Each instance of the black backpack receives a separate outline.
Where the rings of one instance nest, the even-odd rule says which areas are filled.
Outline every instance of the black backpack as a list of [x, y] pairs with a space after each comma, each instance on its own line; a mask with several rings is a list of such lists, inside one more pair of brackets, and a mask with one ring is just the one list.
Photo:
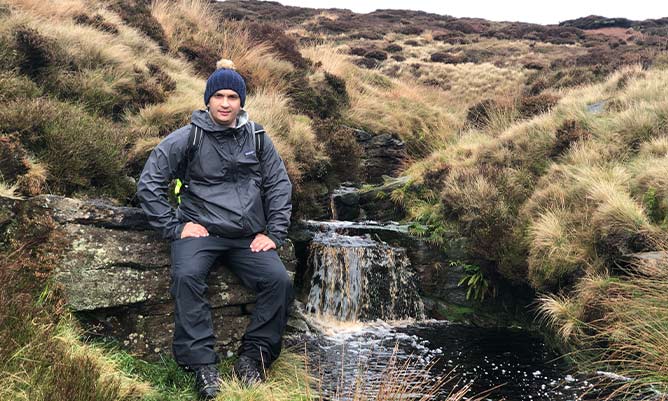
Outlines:
[[[200, 147], [204, 134], [204, 130], [196, 125], [192, 124], [188, 139], [186, 151], [187, 155], [185, 168], [185, 172], [183, 175], [183, 180], [177, 178], [174, 192], [177, 197], [178, 202], [180, 203], [180, 195], [182, 188], [187, 190], [190, 177], [190, 164]], [[262, 171], [262, 158], [264, 146], [264, 129], [256, 130], [255, 122], [251, 121], [252, 135], [254, 141], [257, 157], [260, 163], [260, 167]]]

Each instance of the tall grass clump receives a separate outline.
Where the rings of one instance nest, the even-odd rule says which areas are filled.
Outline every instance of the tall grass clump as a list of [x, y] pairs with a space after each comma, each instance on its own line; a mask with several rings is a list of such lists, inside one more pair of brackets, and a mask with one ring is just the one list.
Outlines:
[[[666, 246], [665, 135], [666, 70], [658, 69], [643, 71], [636, 67], [630, 67], [614, 75], [598, 87], [575, 89], [556, 113], [576, 123], [589, 133], [570, 145], [542, 179], [523, 211], [529, 216], [530, 269], [533, 286], [563, 295], [546, 295], [539, 300], [539, 309], [549, 326], [559, 334], [574, 360], [585, 370], [613, 372], [626, 380], [602, 380], [601, 386], [609, 390], [609, 398], [662, 399], [668, 390], [665, 368], [668, 364], [661, 351], [665, 346], [668, 317], [666, 307]], [[581, 110], [598, 96], [613, 96], [606, 111], [591, 116]], [[636, 254], [660, 250], [652, 256]]]
[[0, 133], [16, 133], [24, 146], [48, 167], [46, 183], [51, 191], [67, 195], [88, 193], [100, 195], [104, 194], [121, 199], [127, 197], [133, 190], [133, 186], [127, 182], [123, 168], [124, 154], [124, 147], [127, 142], [127, 132], [121, 128], [102, 118], [89, 115], [80, 107], [59, 101], [40, 98], [31, 100], [19, 100], [8, 102], [0, 112]]
[[[581, 300], [575, 302], [579, 304], [571, 313], [564, 312], [569, 306], [553, 297], [542, 298], [540, 309], [547, 322], [557, 329], [563, 340], [579, 344], [569, 355], [586, 370], [609, 372], [625, 380], [609, 380], [602, 376], [597, 386], [608, 389], [607, 399], [626, 399], [651, 400], [662, 399], [668, 391], [668, 359], [663, 351], [668, 344], [668, 309], [666, 301], [668, 259], [653, 259], [636, 260], [626, 276], [617, 278], [609, 277], [586, 277], [578, 284], [577, 295]], [[562, 307], [552, 305], [561, 303]]]
[[573, 216], [563, 210], [547, 210], [538, 217], [529, 227], [530, 251], [528, 259], [529, 264], [529, 279], [534, 287], [539, 288], [559, 289], [571, 284], [563, 280], [571, 280], [583, 272], [583, 263], [585, 263], [586, 251], [581, 248], [581, 244], [576, 235], [578, 227], [569, 221]]

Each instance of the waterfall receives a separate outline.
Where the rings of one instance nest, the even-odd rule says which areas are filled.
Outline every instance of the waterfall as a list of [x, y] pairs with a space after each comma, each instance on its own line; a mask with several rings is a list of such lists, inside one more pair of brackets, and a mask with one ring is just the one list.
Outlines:
[[403, 248], [394, 247], [372, 240], [369, 235], [362, 237], [343, 235], [330, 231], [316, 234], [311, 244], [308, 261], [309, 267], [313, 272], [307, 306], [307, 311], [314, 314], [331, 317], [345, 321], [395, 320], [409, 318], [424, 319], [424, 307], [417, 290], [416, 278], [410, 269], [410, 262]]

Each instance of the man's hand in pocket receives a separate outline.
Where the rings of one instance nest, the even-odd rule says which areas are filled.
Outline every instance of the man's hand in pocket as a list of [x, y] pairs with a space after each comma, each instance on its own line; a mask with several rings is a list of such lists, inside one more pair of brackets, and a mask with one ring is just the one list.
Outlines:
[[209, 235], [207, 229], [203, 226], [199, 224], [191, 222], [189, 222], [185, 225], [181, 235], [181, 239], [189, 237], [205, 237]]

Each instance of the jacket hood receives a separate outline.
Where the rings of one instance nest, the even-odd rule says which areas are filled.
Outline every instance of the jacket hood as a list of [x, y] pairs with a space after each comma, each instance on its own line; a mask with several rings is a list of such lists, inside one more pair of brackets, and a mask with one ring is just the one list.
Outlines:
[[[222, 132], [227, 131], [231, 129], [230, 127], [226, 127], [219, 124], [214, 121], [207, 110], [195, 110], [192, 115], [192, 123], [206, 131], [211, 132]], [[234, 129], [237, 130], [244, 126], [249, 121], [248, 112], [242, 109], [237, 116], [237, 124]]]

